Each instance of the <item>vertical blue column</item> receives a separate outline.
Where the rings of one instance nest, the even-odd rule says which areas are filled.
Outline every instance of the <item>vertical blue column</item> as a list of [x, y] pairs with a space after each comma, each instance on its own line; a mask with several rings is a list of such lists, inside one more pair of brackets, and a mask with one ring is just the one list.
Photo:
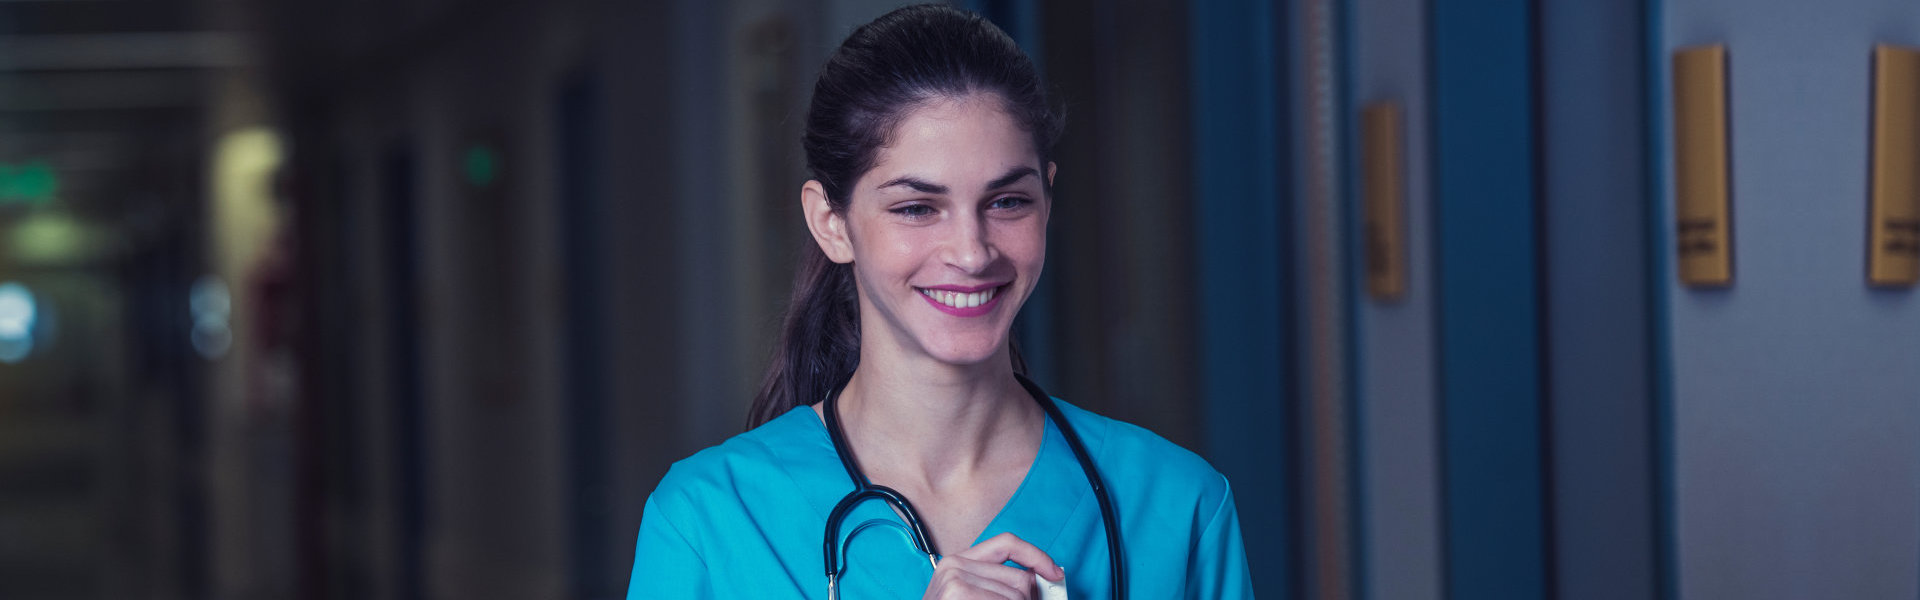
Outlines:
[[1543, 397], [1538, 263], [1533, 8], [1527, 0], [1433, 0], [1431, 6], [1433, 146], [1439, 290], [1445, 571], [1448, 598], [1545, 598], [1551, 576], [1543, 475]]
[[1679, 598], [1677, 562], [1678, 552], [1675, 530], [1675, 498], [1672, 438], [1673, 362], [1671, 342], [1671, 309], [1666, 284], [1674, 276], [1666, 256], [1672, 256], [1664, 207], [1666, 191], [1670, 182], [1664, 167], [1672, 158], [1661, 136], [1672, 127], [1665, 107], [1671, 84], [1662, 76], [1668, 55], [1664, 32], [1664, 0], [1642, 0], [1643, 27], [1641, 52], [1643, 63], [1646, 160], [1643, 164], [1646, 176], [1646, 264], [1650, 330], [1650, 377], [1655, 483], [1654, 517], [1656, 542], [1653, 579], [1660, 599]]
[[1618, 598], [1658, 598], [1655, 463], [1652, 296], [1659, 288], [1649, 280], [1650, 204], [1649, 172], [1646, 93], [1645, 20], [1642, 3], [1543, 0], [1538, 3], [1540, 167], [1545, 303], [1545, 360], [1551, 433], [1550, 528], [1555, 558], [1553, 595], [1561, 600], [1610, 600]]
[[382, 203], [385, 208], [384, 259], [390, 263], [383, 286], [389, 291], [386, 320], [388, 353], [393, 364], [390, 380], [392, 426], [388, 434], [393, 452], [393, 505], [396, 534], [396, 596], [402, 600], [417, 600], [427, 597], [426, 544], [430, 481], [427, 437], [430, 399], [425, 352], [419, 333], [424, 330], [420, 308], [421, 270], [426, 259], [419, 235], [419, 180], [415, 145], [405, 141], [389, 150], [381, 166]]
[[559, 176], [558, 237], [561, 241], [565, 312], [561, 391], [565, 413], [566, 465], [570, 564], [568, 596], [575, 598], [610, 598], [620, 593], [625, 574], [610, 560], [607, 524], [612, 518], [609, 503], [609, 408], [605, 390], [606, 362], [604, 259], [607, 253], [601, 222], [605, 214], [603, 151], [604, 112], [599, 81], [591, 72], [584, 72], [565, 81], [556, 100], [554, 167]]
[[1282, 185], [1289, 164], [1282, 143], [1288, 105], [1281, 92], [1286, 66], [1278, 57], [1282, 16], [1270, 0], [1193, 2], [1190, 23], [1195, 195], [1200, 319], [1199, 362], [1207, 458], [1233, 482], [1246, 548], [1259, 597], [1288, 598], [1296, 578], [1290, 516], [1296, 512], [1291, 496], [1293, 424], [1286, 393], [1291, 362], [1285, 343], [1291, 307], [1284, 235], [1289, 227]]

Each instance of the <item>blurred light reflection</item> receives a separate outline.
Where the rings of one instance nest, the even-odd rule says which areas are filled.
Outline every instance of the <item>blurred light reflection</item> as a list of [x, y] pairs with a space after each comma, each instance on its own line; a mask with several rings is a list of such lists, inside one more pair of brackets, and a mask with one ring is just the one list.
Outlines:
[[23, 360], [31, 353], [33, 345], [33, 332], [38, 313], [37, 304], [33, 294], [23, 285], [16, 282], [0, 283], [0, 363], [17, 363]]
[[232, 344], [232, 335], [230, 325], [231, 299], [228, 287], [218, 276], [206, 275], [197, 280], [190, 290], [189, 304], [194, 324], [191, 335], [192, 345], [200, 355], [210, 360], [223, 357]]

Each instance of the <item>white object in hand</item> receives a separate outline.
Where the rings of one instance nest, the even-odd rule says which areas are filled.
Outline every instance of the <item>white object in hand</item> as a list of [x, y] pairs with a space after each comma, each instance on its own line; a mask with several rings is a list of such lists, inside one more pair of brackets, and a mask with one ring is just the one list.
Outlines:
[[1046, 580], [1037, 573], [1033, 574], [1039, 593], [1040, 600], [1068, 600], [1069, 597], [1065, 585], [1064, 580], [1057, 582]]

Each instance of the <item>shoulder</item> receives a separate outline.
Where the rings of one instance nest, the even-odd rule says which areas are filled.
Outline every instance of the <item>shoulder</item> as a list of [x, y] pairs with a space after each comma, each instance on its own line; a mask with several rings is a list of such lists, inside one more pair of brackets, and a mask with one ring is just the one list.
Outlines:
[[1182, 494], [1201, 505], [1210, 505], [1220, 502], [1229, 492], [1226, 478], [1199, 455], [1140, 426], [1103, 416], [1056, 399], [1064, 415], [1084, 441], [1111, 488], [1134, 487]]
[[801, 410], [797, 409], [756, 428], [734, 436], [719, 444], [702, 450], [673, 464], [654, 489], [650, 499], [655, 505], [669, 512], [700, 509], [721, 498], [738, 498], [753, 492], [755, 487], [786, 479], [781, 453], [774, 448], [792, 449], [807, 438], [806, 422]]

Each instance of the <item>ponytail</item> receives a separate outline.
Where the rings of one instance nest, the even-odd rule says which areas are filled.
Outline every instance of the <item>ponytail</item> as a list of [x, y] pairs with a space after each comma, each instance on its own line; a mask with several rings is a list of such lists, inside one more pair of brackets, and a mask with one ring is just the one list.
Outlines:
[[748, 429], [756, 427], [796, 407], [818, 402], [852, 374], [858, 363], [860, 338], [857, 298], [851, 265], [832, 262], [818, 246], [809, 241], [804, 247], [788, 311], [783, 320], [779, 345], [774, 348], [771, 363], [749, 412]]

